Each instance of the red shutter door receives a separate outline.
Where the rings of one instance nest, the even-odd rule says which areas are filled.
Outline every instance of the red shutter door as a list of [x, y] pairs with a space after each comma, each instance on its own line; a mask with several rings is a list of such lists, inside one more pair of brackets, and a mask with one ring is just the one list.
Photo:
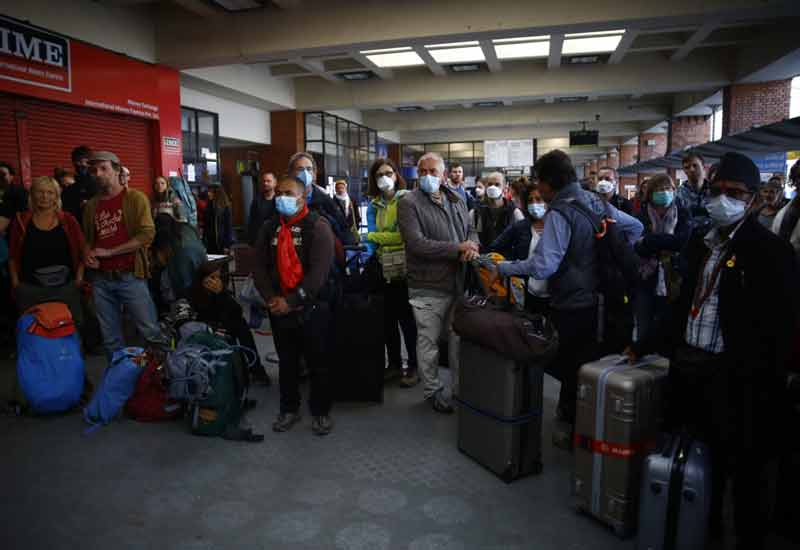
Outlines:
[[20, 174], [19, 158], [18, 137], [14, 109], [14, 100], [11, 96], [0, 95], [0, 162], [5, 162], [11, 165], [17, 174]]
[[24, 108], [28, 118], [28, 136], [31, 154], [31, 173], [33, 177], [53, 174], [54, 168], [61, 166], [71, 170], [71, 150], [78, 145], [86, 145], [95, 150], [105, 150], [114, 152], [131, 172], [131, 186], [149, 193], [155, 174], [152, 157], [151, 127], [152, 122], [144, 119], [73, 106], [35, 100], [25, 100]]

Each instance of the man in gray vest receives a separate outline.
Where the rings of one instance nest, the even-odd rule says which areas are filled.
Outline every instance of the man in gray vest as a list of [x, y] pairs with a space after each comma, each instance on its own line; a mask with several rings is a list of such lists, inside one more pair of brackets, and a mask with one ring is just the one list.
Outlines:
[[618, 228], [629, 242], [634, 243], [641, 235], [643, 227], [639, 221], [605, 203], [597, 194], [581, 189], [571, 159], [563, 152], [556, 149], [540, 158], [535, 166], [541, 196], [549, 204], [542, 235], [533, 253], [525, 261], [501, 262], [497, 265], [498, 276], [525, 276], [548, 281], [551, 298], [551, 317], [559, 333], [559, 350], [554, 362], [560, 372], [561, 386], [557, 418], [559, 424], [554, 432], [554, 443], [559, 447], [571, 449], [575, 417], [577, 376], [578, 369], [584, 364], [594, 359], [597, 339], [598, 303], [598, 260], [594, 226], [590, 219], [570, 203], [577, 201], [600, 217], [609, 217], [616, 220]]
[[451, 393], [456, 394], [458, 379], [458, 350], [460, 342], [452, 327], [452, 310], [458, 297], [463, 294], [465, 268], [464, 264], [478, 257], [477, 237], [470, 223], [465, 201], [444, 183], [444, 161], [436, 153], [427, 153], [421, 157], [418, 163], [419, 188], [405, 195], [398, 204], [398, 216], [399, 226], [405, 245], [407, 273], [410, 301], [417, 325], [417, 352], [419, 373], [423, 381], [425, 399], [430, 401], [434, 411], [442, 413], [453, 413], [450, 398], [438, 376], [438, 339], [440, 335], [447, 337], [452, 384]]

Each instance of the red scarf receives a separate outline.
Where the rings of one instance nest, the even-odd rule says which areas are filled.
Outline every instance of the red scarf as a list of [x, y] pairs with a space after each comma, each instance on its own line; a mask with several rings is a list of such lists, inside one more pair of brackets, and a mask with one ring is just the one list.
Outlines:
[[291, 228], [306, 217], [309, 211], [307, 205], [304, 204], [302, 210], [292, 218], [285, 222], [284, 216], [280, 216], [281, 229], [278, 236], [277, 245], [277, 265], [281, 288], [285, 296], [297, 287], [302, 280], [304, 275], [302, 264], [297, 253]]

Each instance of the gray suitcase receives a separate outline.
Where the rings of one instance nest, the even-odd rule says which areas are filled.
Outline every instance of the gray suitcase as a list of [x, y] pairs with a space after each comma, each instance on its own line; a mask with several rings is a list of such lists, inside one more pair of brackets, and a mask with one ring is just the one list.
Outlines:
[[573, 480], [573, 499], [576, 507], [611, 526], [619, 537], [627, 537], [635, 532], [642, 465], [649, 451], [655, 446], [663, 413], [663, 405], [669, 361], [659, 356], [648, 356], [632, 366], [622, 355], [611, 355], [581, 367], [578, 376], [578, 389], [574, 443], [575, 470]]
[[530, 367], [505, 358], [498, 353], [462, 339], [460, 351], [458, 409], [458, 444], [459, 450], [496, 474], [507, 483], [526, 475], [540, 473], [542, 469], [541, 452], [543, 372], [540, 368]]
[[641, 487], [641, 501], [639, 513], [639, 535], [636, 550], [701, 550], [705, 548], [709, 522], [711, 491], [711, 474], [710, 459], [707, 449], [702, 443], [685, 436], [667, 436], [658, 451], [647, 457]]

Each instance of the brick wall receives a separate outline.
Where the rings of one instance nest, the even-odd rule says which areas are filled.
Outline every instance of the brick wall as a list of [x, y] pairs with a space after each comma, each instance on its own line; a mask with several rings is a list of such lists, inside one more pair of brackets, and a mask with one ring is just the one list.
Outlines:
[[667, 149], [670, 152], [681, 150], [685, 147], [699, 145], [708, 142], [711, 137], [711, 123], [710, 116], [691, 116], [689, 117], [676, 117], [670, 121], [670, 142]]
[[638, 154], [638, 144], [632, 144], [630, 145], [622, 145], [620, 149], [620, 159], [619, 163], [621, 167], [627, 166], [633, 164], [637, 162]]
[[754, 84], [742, 84], [730, 86], [723, 89], [723, 121], [722, 135], [726, 136], [745, 131], [755, 126], [760, 126], [780, 121], [789, 116], [790, 110], [791, 80], [781, 80]]
[[[659, 133], [644, 133], [639, 135], [638, 153], [640, 162], [660, 157], [665, 155], [667, 151], [667, 134]], [[648, 145], [648, 141], [654, 141], [655, 145]]]

